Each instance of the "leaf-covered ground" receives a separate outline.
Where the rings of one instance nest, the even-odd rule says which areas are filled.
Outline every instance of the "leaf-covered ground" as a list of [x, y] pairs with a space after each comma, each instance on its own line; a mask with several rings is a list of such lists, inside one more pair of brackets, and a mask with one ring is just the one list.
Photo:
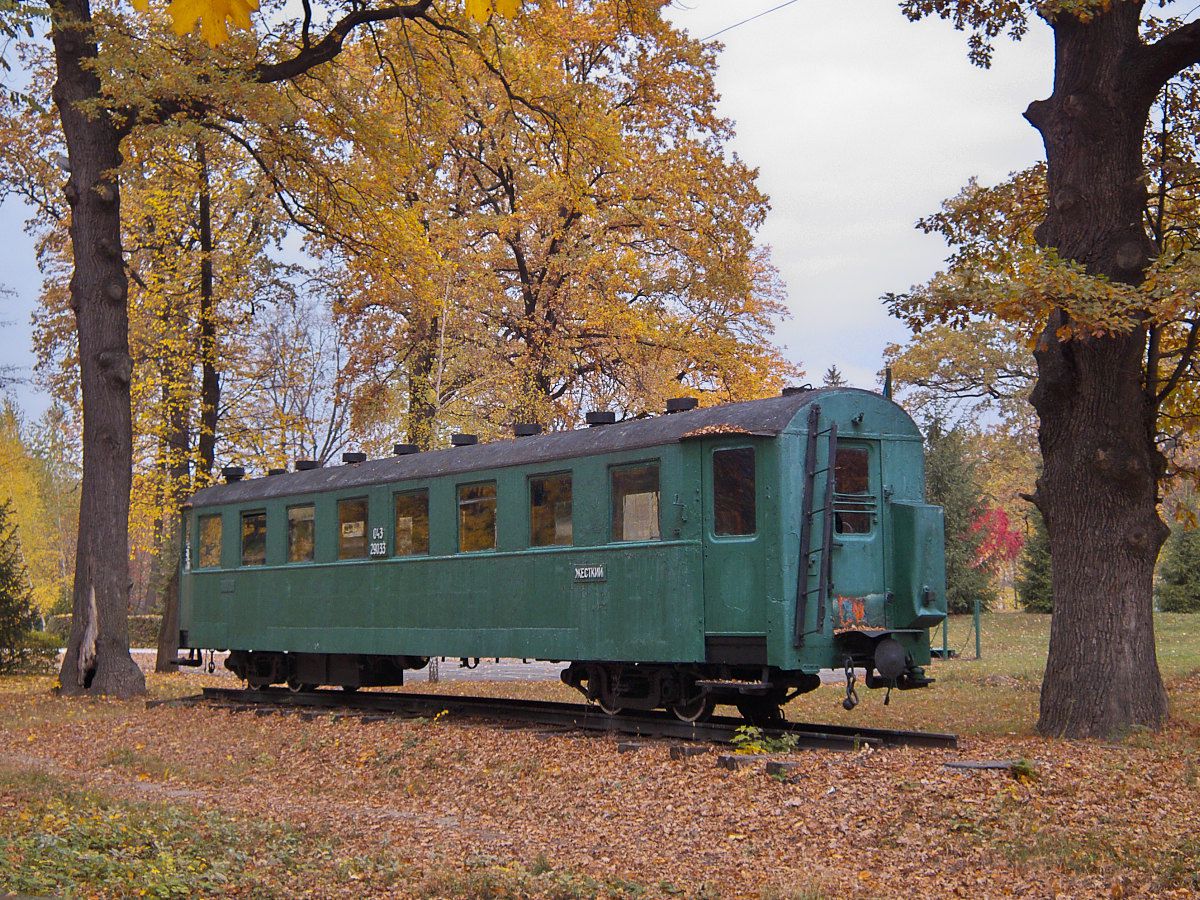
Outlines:
[[[871, 691], [855, 713], [842, 713], [836, 686], [822, 688], [788, 711], [795, 718], [958, 731], [959, 751], [905, 749], [857, 753], [797, 752], [800, 768], [789, 780], [772, 779], [757, 764], [734, 772], [716, 767], [714, 753], [674, 762], [665, 743], [619, 754], [615, 740], [455, 721], [380, 721], [236, 713], [209, 708], [58, 699], [49, 693], [50, 679], [0, 679], [0, 893], [169, 896], [636, 897], [1144, 896], [1200, 896], [1200, 653], [1200, 617], [1162, 617], [1159, 648], [1176, 718], [1162, 735], [1132, 734], [1120, 741], [1067, 743], [1036, 738], [1031, 732], [1047, 623], [1037, 616], [991, 616], [985, 625], [984, 659], [939, 663], [933, 689], [894, 695], [889, 708]], [[1018, 771], [959, 773], [942, 763], [960, 759], [1027, 759]], [[152, 677], [150, 690], [159, 697], [192, 693], [208, 676]], [[562, 696], [559, 684], [489, 685], [488, 690], [530, 696]], [[414, 682], [418, 690], [482, 691], [480, 684]]]

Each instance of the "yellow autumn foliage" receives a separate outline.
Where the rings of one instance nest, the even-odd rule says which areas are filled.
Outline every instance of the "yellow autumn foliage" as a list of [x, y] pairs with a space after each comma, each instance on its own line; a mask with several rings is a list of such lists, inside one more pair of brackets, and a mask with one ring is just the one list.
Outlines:
[[[199, 23], [202, 38], [212, 47], [216, 47], [228, 40], [230, 23], [236, 28], [247, 30], [252, 28], [251, 14], [259, 9], [259, 0], [171, 0], [166, 9], [176, 35], [186, 35]], [[514, 16], [520, 9], [522, 0], [466, 0], [465, 7], [467, 15], [480, 24], [486, 23], [493, 15], [504, 17]], [[133, 7], [142, 12], [149, 11], [151, 0], [131, 0]]]

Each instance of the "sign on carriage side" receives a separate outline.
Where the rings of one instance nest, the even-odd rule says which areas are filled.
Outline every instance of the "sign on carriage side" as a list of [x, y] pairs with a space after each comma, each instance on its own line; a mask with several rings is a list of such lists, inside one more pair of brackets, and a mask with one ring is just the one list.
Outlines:
[[371, 542], [369, 545], [369, 555], [373, 557], [387, 556], [387, 546], [385, 528], [377, 527], [371, 529]]
[[602, 582], [606, 580], [604, 565], [594, 565], [590, 566], [574, 566], [574, 578], [575, 582]]

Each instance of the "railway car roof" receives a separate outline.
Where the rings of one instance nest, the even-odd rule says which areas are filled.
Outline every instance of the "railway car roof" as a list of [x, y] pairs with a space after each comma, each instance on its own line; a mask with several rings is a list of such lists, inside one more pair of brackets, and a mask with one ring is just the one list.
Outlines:
[[799, 410], [824, 396], [835, 394], [861, 394], [883, 401], [879, 394], [852, 388], [822, 388], [789, 393], [778, 397], [722, 405], [592, 427], [385, 458], [359, 463], [282, 474], [211, 486], [197, 492], [190, 501], [196, 507], [264, 500], [292, 495], [324, 492], [396, 481], [426, 478], [659, 446], [693, 438], [733, 434], [775, 436], [785, 430]]

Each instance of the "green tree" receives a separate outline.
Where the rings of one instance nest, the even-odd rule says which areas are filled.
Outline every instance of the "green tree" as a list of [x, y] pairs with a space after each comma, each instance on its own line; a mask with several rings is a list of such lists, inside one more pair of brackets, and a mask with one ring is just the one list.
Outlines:
[[1163, 612], [1200, 612], [1200, 531], [1177, 526], [1173, 529], [1165, 545], [1156, 586], [1156, 597], [1159, 610]]
[[986, 507], [975, 464], [969, 457], [965, 436], [959, 428], [946, 430], [942, 422], [935, 418], [928, 425], [926, 431], [926, 491], [929, 502], [942, 506], [945, 517], [947, 604], [951, 613], [964, 613], [972, 611], [977, 597], [983, 609], [988, 609], [996, 598], [990, 575], [980, 555], [985, 534], [977, 525]]
[[848, 384], [843, 374], [835, 364], [831, 364], [824, 373], [822, 380], [823, 387], [842, 387]]
[[1031, 531], [1022, 550], [1016, 584], [1018, 601], [1025, 611], [1036, 613], [1052, 613], [1053, 601], [1049, 535], [1042, 517], [1035, 509], [1030, 514]]
[[0, 506], [0, 672], [10, 671], [20, 665], [26, 655], [27, 635], [37, 626], [37, 612], [34, 605], [32, 592], [22, 553], [17, 526], [11, 522], [11, 505], [7, 501]]

